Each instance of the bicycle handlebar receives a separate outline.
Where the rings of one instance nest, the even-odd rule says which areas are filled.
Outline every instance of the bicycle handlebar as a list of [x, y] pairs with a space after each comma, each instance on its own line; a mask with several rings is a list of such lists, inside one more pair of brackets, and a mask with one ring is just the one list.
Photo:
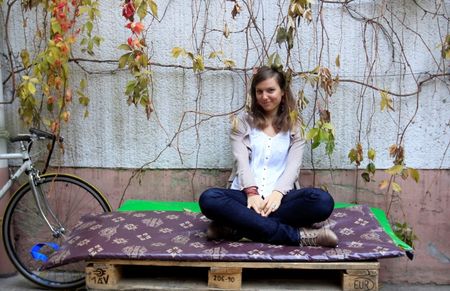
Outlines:
[[[17, 142], [21, 141], [30, 142], [34, 139], [32, 138], [39, 139], [48, 139], [52, 141], [56, 141], [56, 137], [54, 134], [38, 129], [34, 128], [30, 128], [29, 130], [31, 134], [21, 134], [17, 136], [13, 137], [10, 138], [10, 142], [14, 143]], [[59, 142], [63, 142], [64, 138], [60, 136], [58, 139]]]
[[61, 144], [64, 140], [64, 138], [60, 136], [57, 138], [54, 134], [34, 128], [29, 128], [30, 134], [25, 134], [10, 138], [10, 141], [14, 143], [15, 142], [23, 141], [28, 142], [28, 152], [30, 152], [33, 141], [37, 139], [48, 139], [52, 141], [46, 161], [45, 166], [42, 172], [43, 173], [45, 173], [49, 165], [50, 160], [54, 149], [54, 146], [57, 139]]

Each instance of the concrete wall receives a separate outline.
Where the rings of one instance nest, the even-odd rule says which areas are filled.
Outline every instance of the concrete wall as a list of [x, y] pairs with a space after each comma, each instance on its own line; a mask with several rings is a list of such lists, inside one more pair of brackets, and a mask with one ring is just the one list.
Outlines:
[[[263, 42], [255, 30], [250, 30], [251, 38], [247, 52], [245, 33], [234, 33], [227, 40], [220, 31], [226, 22], [233, 32], [245, 29], [250, 15], [245, 6], [234, 21], [231, 17], [232, 2], [177, 1], [158, 1], [162, 21], [152, 23], [147, 40], [151, 47], [151, 61], [164, 66], [153, 66], [153, 97], [156, 113], [147, 121], [142, 108], [128, 107], [123, 92], [131, 74], [116, 69], [118, 65], [107, 63], [81, 63], [88, 70], [99, 73], [90, 75], [87, 93], [91, 99], [89, 119], [82, 118], [84, 112], [80, 107], [73, 108], [72, 121], [62, 130], [67, 142], [65, 154], [60, 159], [62, 165], [75, 167], [134, 168], [154, 160], [148, 168], [230, 168], [230, 154], [227, 134], [230, 126], [228, 113], [241, 108], [245, 101], [245, 77], [242, 72], [208, 71], [202, 74], [201, 81], [190, 71], [166, 66], [191, 64], [188, 60], [174, 59], [170, 52], [176, 45], [194, 52], [202, 37], [203, 25], [207, 27], [204, 50], [206, 66], [221, 67], [219, 61], [206, 59], [210, 52], [224, 50], [224, 57], [235, 59], [238, 68], [244, 68], [247, 57], [247, 68], [261, 65], [262, 43], [271, 41], [277, 24], [280, 10], [277, 1], [255, 1], [253, 10], [258, 24], [262, 29]], [[322, 11], [325, 35], [321, 35], [320, 23], [301, 23], [292, 57], [292, 66], [297, 71], [310, 71], [319, 64], [319, 55], [322, 49], [321, 63], [342, 79], [350, 79], [372, 84], [377, 87], [404, 94], [417, 91], [416, 82], [449, 66], [441, 58], [439, 45], [448, 30], [447, 23], [426, 14], [411, 1], [355, 1], [350, 7], [365, 17], [374, 17], [384, 13], [392, 18], [389, 23], [382, 23], [387, 30], [391, 24], [395, 28], [386, 36], [380, 28], [357, 21], [335, 4], [325, 4]], [[314, 156], [307, 149], [304, 161], [304, 167], [351, 169], [347, 154], [355, 144], [361, 129], [361, 141], [365, 150], [370, 146], [378, 152], [376, 166], [384, 169], [393, 165], [386, 148], [398, 141], [398, 136], [407, 128], [404, 141], [407, 166], [423, 169], [450, 168], [450, 155], [443, 154], [448, 146], [448, 118], [450, 114], [448, 83], [444, 77], [425, 84], [418, 96], [393, 97], [395, 112], [380, 112], [380, 93], [353, 83], [341, 83], [328, 103], [332, 121], [336, 128], [336, 149], [330, 160], [324, 155], [323, 146], [316, 150]], [[124, 52], [116, 48], [130, 36], [116, 1], [100, 1], [102, 14], [95, 31], [105, 39], [95, 58], [100, 60], [117, 59]], [[302, 112], [308, 127], [313, 126], [313, 107], [315, 92], [302, 78], [294, 78], [294, 93], [303, 88], [311, 104]], [[22, 25], [10, 25], [12, 39], [11, 44], [17, 54], [24, 47], [24, 35]], [[17, 119], [17, 101], [7, 109], [6, 120], [9, 131], [16, 133], [21, 130], [21, 123]], [[73, 63], [73, 84], [78, 84], [79, 77], [87, 75]], [[278, 52], [283, 56], [285, 49], [273, 43], [269, 48], [269, 53]], [[21, 13], [12, 13], [13, 24], [22, 22]], [[10, 100], [11, 83], [5, 85], [5, 99]], [[33, 27], [33, 13], [27, 13], [27, 26]], [[450, 10], [450, 1], [443, 1], [442, 13]], [[212, 118], [191, 112], [226, 115]], [[318, 106], [325, 107], [323, 94], [319, 93]], [[340, 55], [340, 69], [335, 64], [335, 57]], [[82, 54], [74, 48], [74, 58]], [[193, 2], [199, 6], [198, 11], [191, 6]], [[188, 111], [183, 122], [180, 126], [183, 113]], [[313, 8], [316, 14], [320, 6], [316, 4]], [[28, 34], [28, 48], [33, 37]], [[402, 24], [393, 15], [403, 18]], [[193, 126], [201, 120], [205, 120], [199, 126]], [[177, 136], [179, 128], [186, 130]], [[406, 126], [415, 115], [412, 124]], [[167, 147], [175, 135], [175, 141]]]
[[[133, 179], [125, 198], [196, 201], [200, 192], [210, 186], [224, 185], [231, 163], [230, 148], [227, 136], [230, 126], [228, 113], [242, 107], [245, 101], [245, 76], [242, 72], [206, 71], [199, 78], [189, 70], [169, 67], [173, 65], [190, 65], [189, 61], [171, 58], [170, 51], [175, 45], [195, 52], [202, 35], [203, 24], [207, 27], [205, 55], [214, 50], [223, 50], [226, 57], [234, 59], [239, 69], [245, 66], [244, 59], [248, 59], [247, 67], [259, 66], [262, 43], [271, 41], [280, 8], [275, 1], [255, 1], [254, 11], [258, 25], [264, 28], [262, 41], [255, 30], [250, 31], [252, 38], [247, 52], [245, 35], [234, 33], [226, 40], [220, 31], [225, 23], [236, 33], [246, 26], [249, 15], [246, 7], [233, 21], [230, 14], [232, 1], [159, 1], [161, 21], [153, 21], [147, 40], [152, 46], [152, 61], [163, 66], [153, 65], [155, 114], [147, 121], [141, 108], [128, 107], [123, 92], [130, 75], [108, 63], [82, 63], [89, 70], [99, 73], [89, 75], [90, 117], [84, 120], [82, 109], [74, 107], [71, 122], [62, 130], [66, 140], [65, 152], [54, 160], [54, 166], [62, 166], [64, 171], [74, 171], [100, 187], [116, 207], [133, 170], [142, 166], [148, 170], [139, 182]], [[402, 184], [401, 203], [395, 203], [391, 210], [393, 218], [411, 224], [419, 236], [416, 259], [410, 262], [405, 259], [388, 260], [383, 264], [382, 279], [389, 281], [450, 283], [448, 275], [450, 251], [447, 241], [450, 236], [448, 214], [450, 156], [449, 151], [449, 78], [440, 78], [425, 84], [419, 94], [393, 98], [395, 112], [380, 112], [380, 93], [354, 83], [341, 83], [328, 104], [336, 131], [336, 150], [329, 159], [321, 147], [313, 151], [308, 147], [305, 153], [302, 178], [305, 185], [313, 184], [313, 175], [307, 169], [317, 169], [314, 185], [326, 184], [337, 200], [358, 202], [386, 208], [385, 196], [375, 183], [366, 184], [357, 178], [347, 157], [349, 150], [354, 147], [360, 131], [364, 150], [371, 146], [377, 151], [376, 166], [381, 170], [393, 165], [387, 147], [397, 142], [399, 135], [406, 129], [404, 144], [407, 165], [421, 170], [420, 184], [409, 181]], [[388, 15], [389, 24], [381, 18], [375, 18], [391, 29], [385, 34], [380, 27], [355, 20], [337, 4], [325, 4], [322, 8], [324, 31], [319, 22], [301, 23], [292, 58], [295, 71], [307, 71], [317, 66], [319, 60], [341, 78], [369, 83], [376, 87], [404, 94], [417, 91], [416, 83], [431, 73], [448, 71], [448, 62], [441, 59], [439, 43], [448, 31], [448, 21], [442, 21], [442, 17], [425, 12], [411, 1], [374, 1], [362, 0], [352, 2], [351, 7], [366, 18]], [[95, 58], [100, 60], [117, 59], [122, 52], [115, 48], [129, 37], [116, 0], [101, 1], [102, 16], [95, 30], [105, 39]], [[26, 36], [32, 40], [33, 33], [23, 33], [21, 12], [12, 13], [11, 35], [15, 36], [11, 44], [17, 55], [24, 45]], [[302, 115], [310, 128], [313, 124], [312, 106], [315, 92], [302, 78], [294, 78], [294, 92], [303, 89], [311, 102]], [[6, 107], [6, 127], [12, 133], [22, 132], [24, 128], [17, 116], [18, 101]], [[450, 1], [442, 1], [439, 7], [432, 1], [424, 1], [424, 6], [445, 15], [450, 9]], [[73, 64], [73, 80], [76, 84], [84, 72]], [[182, 115], [188, 111], [220, 115], [210, 119], [207, 115], [188, 113], [181, 125]], [[4, 90], [6, 101], [11, 97], [11, 83], [6, 83]], [[285, 53], [283, 49], [272, 43], [270, 52]], [[220, 62], [206, 59], [206, 65], [220, 67]], [[26, 14], [29, 28], [33, 26], [33, 15]], [[340, 56], [341, 68], [335, 66], [336, 55]], [[325, 97], [319, 94], [318, 102], [323, 106]], [[315, 13], [321, 8], [320, 3], [312, 6]], [[381, 171], [376, 177], [377, 182], [383, 178]], [[281, 1], [282, 10], [288, 1]], [[81, 54], [75, 48], [74, 57]], [[187, 129], [178, 135], [179, 128]], [[3, 69], [6, 61], [2, 58]]]

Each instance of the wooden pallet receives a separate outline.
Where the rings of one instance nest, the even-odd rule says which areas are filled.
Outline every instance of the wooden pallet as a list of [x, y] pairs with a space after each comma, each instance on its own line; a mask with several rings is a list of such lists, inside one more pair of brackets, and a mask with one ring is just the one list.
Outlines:
[[[347, 262], [225, 262], [191, 261], [159, 261], [137, 260], [95, 260], [87, 262], [86, 273], [86, 287], [91, 290], [113, 290], [150, 289], [144, 287], [149, 286], [153, 290], [170, 290], [201, 289], [205, 290], [214, 289], [240, 290], [242, 286], [242, 269], [286, 269], [309, 270], [334, 270], [341, 273], [341, 284], [342, 290], [378, 290], [378, 279], [379, 261]], [[154, 283], [146, 283], [144, 279], [139, 279], [138, 283], [132, 280], [127, 280], [127, 270], [137, 267], [141, 269], [146, 266], [150, 266], [159, 268], [166, 267], [208, 268], [208, 285], [205, 281], [202, 288], [198, 286], [185, 288], [178, 283], [174, 285], [166, 285], [158, 289]], [[173, 271], [173, 276], [177, 277], [177, 271]], [[151, 277], [151, 274], [147, 274], [147, 278]]]

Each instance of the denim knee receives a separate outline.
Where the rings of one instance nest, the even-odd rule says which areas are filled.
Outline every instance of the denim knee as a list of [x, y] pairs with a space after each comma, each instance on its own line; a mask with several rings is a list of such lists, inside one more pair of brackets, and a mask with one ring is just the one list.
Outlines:
[[320, 220], [326, 220], [331, 214], [334, 208], [334, 200], [332, 196], [327, 192], [321, 189], [317, 189], [317, 195], [318, 193], [320, 198], [319, 202], [320, 201], [317, 205], [317, 216], [321, 218]]
[[221, 196], [220, 189], [216, 188], [211, 188], [206, 190], [200, 195], [199, 200], [199, 205], [201, 210], [203, 214], [207, 214], [208, 210], [217, 205], [217, 201], [215, 200]]

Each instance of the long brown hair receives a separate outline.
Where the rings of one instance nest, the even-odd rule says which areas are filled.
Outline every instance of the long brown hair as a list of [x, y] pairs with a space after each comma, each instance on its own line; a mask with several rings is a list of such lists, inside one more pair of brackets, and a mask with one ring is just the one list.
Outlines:
[[296, 110], [296, 104], [290, 87], [283, 72], [278, 71], [266, 66], [264, 66], [258, 69], [257, 73], [253, 75], [250, 92], [251, 98], [250, 113], [253, 118], [253, 125], [260, 129], [264, 129], [267, 125], [263, 108], [258, 103], [256, 99], [256, 86], [260, 83], [268, 79], [273, 78], [275, 79], [281, 89], [285, 93], [282, 97], [280, 105], [278, 109], [276, 118], [273, 120], [272, 125], [277, 132], [290, 130], [296, 122], [296, 120], [292, 120], [292, 116], [297, 116], [290, 113]]

